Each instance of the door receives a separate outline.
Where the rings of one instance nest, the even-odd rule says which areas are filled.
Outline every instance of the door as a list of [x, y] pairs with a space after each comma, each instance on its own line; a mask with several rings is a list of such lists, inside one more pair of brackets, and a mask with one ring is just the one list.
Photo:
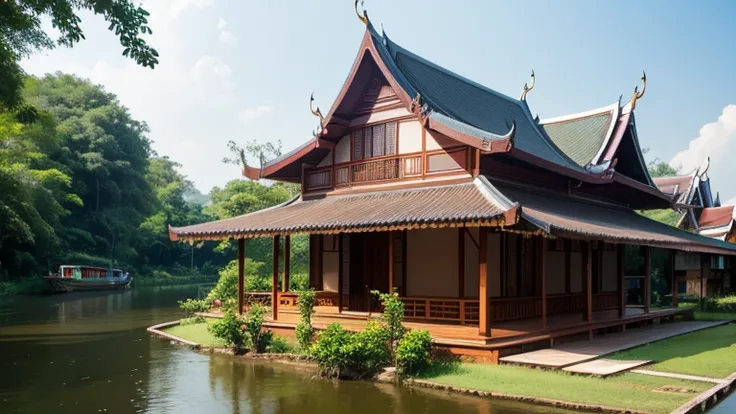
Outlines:
[[350, 238], [350, 276], [349, 310], [365, 312], [374, 311], [378, 308], [378, 300], [369, 291], [376, 290], [383, 292], [388, 292], [388, 255], [389, 234], [385, 232], [373, 232], [352, 234]]

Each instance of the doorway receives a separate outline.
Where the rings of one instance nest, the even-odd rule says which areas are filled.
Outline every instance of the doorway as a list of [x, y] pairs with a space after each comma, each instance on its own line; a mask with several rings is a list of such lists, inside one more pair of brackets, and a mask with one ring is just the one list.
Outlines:
[[372, 232], [370, 233], [359, 233], [351, 234], [349, 239], [350, 247], [349, 280], [350, 289], [349, 294], [348, 311], [371, 312], [379, 308], [379, 299], [369, 293], [373, 290], [388, 292], [388, 263], [389, 255], [388, 251], [389, 239], [389, 232]]

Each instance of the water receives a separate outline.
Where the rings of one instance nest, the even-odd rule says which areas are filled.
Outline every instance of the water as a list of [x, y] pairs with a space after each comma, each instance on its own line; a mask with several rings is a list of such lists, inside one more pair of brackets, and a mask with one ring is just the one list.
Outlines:
[[718, 404], [710, 413], [713, 414], [731, 414], [736, 413], [736, 393], [732, 393], [731, 395], [727, 397], [724, 401]]
[[227, 356], [200, 354], [147, 334], [146, 327], [181, 317], [175, 301], [197, 295], [195, 287], [174, 289], [137, 289], [121, 292], [74, 293], [49, 296], [18, 297], [0, 302], [0, 413], [136, 413], [300, 413], [347, 413], [358, 414], [393, 413], [426, 414], [471, 413], [517, 414], [522, 413], [564, 413], [548, 408], [426, 391], [365, 382], [338, 382], [316, 378], [311, 370], [232, 358]]

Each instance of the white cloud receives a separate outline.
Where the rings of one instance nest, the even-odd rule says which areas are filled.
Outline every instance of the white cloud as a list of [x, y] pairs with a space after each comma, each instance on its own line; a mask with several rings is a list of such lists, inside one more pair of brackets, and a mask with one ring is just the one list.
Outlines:
[[253, 108], [248, 108], [243, 110], [238, 113], [238, 120], [243, 123], [246, 124], [257, 119], [262, 117], [267, 114], [268, 114], [274, 110], [271, 106], [264, 105], [260, 105]]
[[[730, 199], [723, 203], [721, 204], [725, 206], [730, 205], [736, 205], [736, 197], [734, 197]], [[734, 213], [736, 214], [736, 210]]]
[[233, 45], [237, 44], [237, 38], [233, 35], [231, 31], [227, 30], [226, 28], [228, 24], [226, 20], [219, 16], [218, 23], [217, 27], [219, 31], [218, 40], [223, 43], [227, 45], [233, 46]]
[[680, 168], [681, 173], [690, 173], [698, 168], [706, 158], [710, 157], [711, 163], [708, 173], [714, 193], [718, 191], [725, 198], [730, 200], [723, 204], [736, 204], [736, 182], [733, 171], [733, 154], [736, 154], [736, 104], [726, 105], [717, 121], [706, 124], [700, 129], [699, 136], [690, 141], [688, 148], [676, 154], [670, 162], [671, 167]]

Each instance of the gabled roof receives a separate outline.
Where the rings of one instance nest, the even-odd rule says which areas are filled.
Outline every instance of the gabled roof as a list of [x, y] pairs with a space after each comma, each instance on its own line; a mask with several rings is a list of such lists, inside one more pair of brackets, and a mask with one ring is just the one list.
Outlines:
[[704, 208], [701, 213], [698, 222], [699, 229], [704, 230], [709, 228], [726, 226], [733, 221], [734, 211], [734, 206], [725, 206], [721, 207], [714, 207]]
[[672, 197], [674, 203], [681, 204], [686, 204], [690, 191], [693, 186], [694, 179], [694, 175], [688, 175], [686, 176], [679, 176], [657, 177], [653, 178], [654, 182], [661, 191], [671, 197]]
[[610, 140], [616, 125], [620, 108], [618, 102], [608, 106], [581, 113], [543, 120], [540, 123], [548, 135], [557, 146], [579, 165], [584, 167], [590, 164], [595, 165], [599, 164], [604, 151]]

